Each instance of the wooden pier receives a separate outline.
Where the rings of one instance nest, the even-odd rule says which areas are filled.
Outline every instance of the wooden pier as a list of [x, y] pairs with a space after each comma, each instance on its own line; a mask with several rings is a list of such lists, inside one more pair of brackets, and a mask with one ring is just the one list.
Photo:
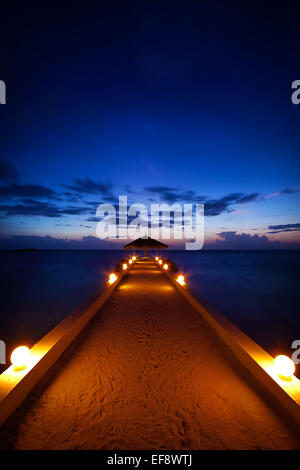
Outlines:
[[153, 259], [142, 262], [136, 262], [111, 292], [81, 332], [47, 372], [19, 407], [3, 425], [0, 431], [0, 448], [5, 449], [300, 449], [300, 442], [295, 427], [289, 425], [285, 415], [260, 387], [250, 380], [232, 351], [218, 333], [187, 299]]

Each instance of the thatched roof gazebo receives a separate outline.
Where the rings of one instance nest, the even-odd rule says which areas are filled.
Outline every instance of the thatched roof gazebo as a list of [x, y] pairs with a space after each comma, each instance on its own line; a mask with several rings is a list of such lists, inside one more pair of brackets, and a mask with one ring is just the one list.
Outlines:
[[136, 249], [144, 249], [145, 253], [145, 258], [147, 255], [147, 249], [154, 250], [167, 249], [168, 247], [167, 245], [149, 237], [145, 236], [146, 237], [139, 238], [125, 245], [124, 248], [125, 250]]

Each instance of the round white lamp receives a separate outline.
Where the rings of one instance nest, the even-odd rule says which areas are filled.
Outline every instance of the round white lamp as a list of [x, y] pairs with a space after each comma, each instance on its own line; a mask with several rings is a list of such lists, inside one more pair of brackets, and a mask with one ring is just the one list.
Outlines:
[[21, 347], [18, 347], [12, 352], [11, 357], [11, 362], [14, 367], [14, 370], [18, 370], [17, 371], [25, 369], [28, 365], [30, 361], [31, 353], [28, 347], [24, 346], [19, 346]]
[[279, 377], [280, 378], [284, 380], [291, 380], [293, 375], [295, 371], [295, 365], [293, 361], [288, 357], [284, 355], [278, 355], [274, 360], [274, 367], [276, 372]]

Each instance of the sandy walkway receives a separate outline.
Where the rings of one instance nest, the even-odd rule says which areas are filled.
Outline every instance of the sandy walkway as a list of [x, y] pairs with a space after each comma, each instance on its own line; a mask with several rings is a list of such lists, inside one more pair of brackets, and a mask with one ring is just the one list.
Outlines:
[[58, 366], [26, 401], [0, 433], [0, 448], [35, 449], [222, 449], [300, 448], [299, 442], [254, 390], [242, 379], [228, 361], [223, 348], [216, 339], [215, 335], [195, 314], [192, 308], [170, 283], [155, 265], [135, 265], [127, 279], [117, 289], [109, 301], [58, 362]]

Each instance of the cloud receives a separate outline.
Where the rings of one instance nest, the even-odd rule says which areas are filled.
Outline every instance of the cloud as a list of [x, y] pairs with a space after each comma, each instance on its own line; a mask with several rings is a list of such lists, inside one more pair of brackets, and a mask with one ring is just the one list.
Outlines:
[[[0, 185], [0, 199], [3, 203], [0, 207], [0, 211], [2, 216], [40, 216], [53, 218], [65, 215], [89, 215], [93, 216], [99, 203], [91, 202], [86, 202], [84, 207], [82, 199], [84, 194], [88, 194], [101, 193], [103, 200], [115, 201], [114, 195], [110, 192], [111, 184], [96, 183], [89, 178], [83, 179], [78, 178], [74, 180], [74, 186], [64, 186], [70, 190], [65, 191], [60, 194], [50, 188], [37, 184], [23, 184], [7, 181], [17, 178], [17, 173], [11, 164], [2, 161], [0, 164], [0, 180], [4, 181], [7, 183]], [[56, 200], [56, 204], [52, 203]], [[49, 202], [43, 201], [48, 200]]]
[[78, 240], [63, 238], [57, 238], [49, 236], [26, 236], [14, 236], [7, 238], [0, 238], [0, 249], [20, 249], [33, 248], [43, 250], [43, 249], [62, 250], [86, 250], [117, 249], [121, 249], [120, 245], [113, 242], [105, 241], [93, 236], [86, 236]]
[[298, 191], [296, 190], [299, 190], [299, 187], [295, 186], [297, 187], [291, 188], [287, 188], [281, 191], [280, 194], [290, 194]]
[[86, 214], [91, 212], [90, 207], [74, 206], [70, 206], [72, 207], [67, 207], [60, 209], [59, 210], [60, 214], [63, 215], [86, 215]]
[[258, 200], [259, 194], [260, 193], [256, 192], [254, 193], [250, 193], [252, 194], [242, 196], [238, 201], [239, 204], [243, 204], [251, 202]]
[[277, 197], [281, 195], [292, 194], [297, 192], [300, 190], [300, 186], [299, 185], [288, 188], [286, 188], [280, 191], [275, 192], [266, 196], [262, 197], [261, 200], [266, 200], [271, 199], [275, 197]]
[[73, 185], [64, 185], [64, 187], [68, 189], [79, 193], [88, 194], [95, 194], [99, 193], [105, 195], [110, 195], [110, 193], [112, 185], [109, 183], [96, 182], [91, 179], [87, 177], [87, 178], [83, 179], [77, 178], [73, 180]]
[[40, 216], [52, 218], [59, 217], [66, 215], [86, 215], [91, 213], [90, 207], [76, 206], [69, 206], [60, 208], [56, 205], [52, 204], [48, 202], [37, 201], [32, 199], [25, 199], [20, 202], [14, 205], [0, 205], [0, 212], [5, 216]]
[[58, 194], [52, 189], [38, 184], [21, 184], [16, 182], [19, 178], [19, 174], [13, 165], [9, 162], [0, 159], [0, 180], [2, 184], [0, 186], [0, 199], [16, 199], [26, 197], [40, 199], [46, 199], [59, 200], [60, 198]]
[[223, 213], [233, 212], [231, 206], [237, 204], [245, 204], [257, 200], [259, 193], [253, 193], [246, 195], [242, 193], [232, 193], [228, 195], [218, 199], [205, 199], [201, 201], [204, 203], [204, 212], [206, 216], [217, 216]]
[[147, 191], [156, 193], [160, 193], [171, 192], [178, 191], [177, 188], [170, 187], [164, 186], [151, 186], [149, 187], [148, 187], [143, 188]]
[[98, 222], [102, 219], [100, 217], [96, 217], [93, 216], [89, 217], [86, 219], [88, 222]]
[[41, 185], [31, 184], [20, 184], [10, 183], [12, 184], [4, 185], [0, 186], [0, 198], [6, 199], [13, 198], [28, 197], [37, 198], [56, 199], [60, 199], [55, 191], [51, 189]]
[[193, 200], [193, 202], [196, 195], [194, 191], [190, 191], [180, 192], [179, 189], [171, 187], [163, 186], [151, 186], [144, 188], [144, 189], [149, 192], [158, 195], [160, 199], [166, 202], [171, 203], [182, 201], [189, 201]]
[[163, 186], [150, 186], [143, 189], [154, 195], [158, 196], [160, 200], [168, 203], [181, 202], [204, 203], [205, 216], [217, 216], [223, 213], [232, 212], [231, 206], [237, 204], [242, 205], [254, 202], [264, 201], [281, 195], [285, 195], [295, 193], [300, 190], [300, 186], [295, 186], [261, 197], [257, 191], [249, 194], [239, 193], [232, 193], [217, 199], [210, 199], [202, 195], [198, 196], [194, 191], [182, 191], [178, 188]]
[[242, 250], [263, 249], [267, 249], [280, 248], [280, 242], [271, 242], [267, 236], [265, 235], [260, 236], [256, 234], [254, 235], [243, 233], [239, 234], [235, 231], [225, 231], [217, 234], [219, 238], [213, 243], [209, 244], [209, 248], [218, 249], [223, 249]]
[[207, 216], [217, 216], [225, 212], [229, 212], [231, 203], [225, 201], [221, 200], [213, 200], [205, 202], [204, 210], [204, 214]]
[[17, 180], [19, 176], [17, 171], [13, 165], [9, 162], [5, 160], [0, 160], [0, 181], [7, 182], [12, 182]]
[[28, 200], [25, 204], [7, 205], [0, 205], [0, 212], [6, 216], [41, 216], [53, 218], [57, 217], [61, 217], [61, 214], [58, 208], [55, 206], [46, 202], [41, 202], [32, 200], [32, 201]]
[[266, 233], [273, 234], [284, 232], [299, 231], [300, 231], [300, 223], [296, 223], [294, 224], [290, 224], [272, 225], [268, 226], [268, 230], [272, 230]]
[[66, 191], [62, 193], [62, 196], [67, 199], [68, 202], [79, 202], [81, 201], [83, 196], [80, 194], [75, 194], [68, 191]]
[[257, 192], [249, 194], [237, 193], [231, 193], [221, 198], [215, 199], [210, 199], [203, 195], [198, 195], [193, 191], [182, 191], [177, 188], [162, 186], [151, 186], [143, 188], [147, 191], [159, 196], [160, 200], [170, 203], [179, 202], [204, 203], [204, 212], [206, 216], [217, 216], [225, 212], [229, 212], [233, 209], [229, 207], [234, 204], [245, 204], [257, 200], [259, 196]]

